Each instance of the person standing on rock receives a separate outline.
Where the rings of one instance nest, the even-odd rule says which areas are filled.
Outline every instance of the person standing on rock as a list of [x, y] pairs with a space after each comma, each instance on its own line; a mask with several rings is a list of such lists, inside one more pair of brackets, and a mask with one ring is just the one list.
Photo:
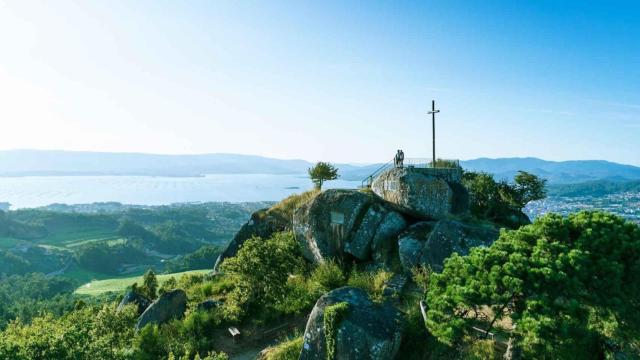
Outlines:
[[397, 152], [394, 158], [394, 163], [395, 167], [399, 167], [401, 168], [403, 167], [404, 155], [403, 151], [401, 150], [397, 150]]

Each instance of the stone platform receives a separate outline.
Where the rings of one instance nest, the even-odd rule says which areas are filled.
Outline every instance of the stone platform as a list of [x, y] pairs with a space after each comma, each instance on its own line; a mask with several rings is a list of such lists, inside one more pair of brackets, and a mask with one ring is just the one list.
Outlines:
[[459, 214], [467, 211], [469, 202], [467, 189], [462, 185], [462, 170], [458, 168], [422, 168], [408, 166], [410, 167], [394, 167], [383, 172], [373, 180], [371, 187], [372, 191], [383, 199], [398, 206], [406, 212], [417, 217], [427, 219], [440, 219], [449, 214]]

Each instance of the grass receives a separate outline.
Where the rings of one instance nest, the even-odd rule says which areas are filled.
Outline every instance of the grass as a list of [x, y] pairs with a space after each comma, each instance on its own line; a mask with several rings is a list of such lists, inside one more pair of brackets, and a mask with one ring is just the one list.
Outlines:
[[113, 240], [118, 238], [117, 234], [112, 230], [105, 229], [104, 227], [75, 227], [58, 231], [43, 238], [38, 240], [39, 243], [61, 246], [76, 246], [81, 243], [92, 241], [107, 240]]
[[303, 344], [303, 336], [299, 336], [294, 338], [286, 340], [265, 350], [260, 360], [297, 360], [302, 350]]
[[0, 249], [5, 249], [12, 248], [22, 242], [27, 242], [33, 244], [49, 245], [59, 247], [73, 247], [90, 242], [106, 240], [118, 240], [119, 237], [114, 230], [106, 229], [103, 227], [97, 227], [75, 226], [55, 231], [42, 238], [31, 240], [23, 240], [12, 237], [0, 237]]
[[98, 238], [79, 241], [66, 244], [64, 245], [68, 248], [71, 248], [90, 243], [99, 242], [105, 242], [110, 246], [112, 246], [120, 244], [123, 244], [127, 241], [123, 238], [122, 238], [115, 236], [117, 237]]
[[[143, 275], [138, 276], [118, 278], [112, 278], [101, 280], [95, 280], [78, 288], [75, 292], [75, 294], [96, 296], [111, 292], [121, 292], [134, 283], [142, 284], [143, 280]], [[160, 285], [173, 276], [177, 279], [186, 274], [206, 274], [212, 271], [210, 270], [195, 270], [177, 273], [157, 275], [157, 278]]]
[[291, 219], [295, 210], [300, 206], [305, 203], [311, 200], [321, 192], [318, 190], [311, 190], [298, 194], [294, 194], [284, 199], [278, 203], [268, 210], [270, 212], [280, 213], [286, 219]]

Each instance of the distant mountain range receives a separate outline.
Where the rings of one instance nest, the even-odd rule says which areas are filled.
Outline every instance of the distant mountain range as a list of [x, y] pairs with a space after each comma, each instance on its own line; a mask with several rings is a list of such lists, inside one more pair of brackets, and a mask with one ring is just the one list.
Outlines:
[[[153, 154], [28, 150], [0, 151], [0, 176], [107, 175], [178, 176], [201, 176], [206, 174], [304, 174], [312, 164], [304, 160], [284, 160], [248, 155], [226, 154], [178, 155], [161, 155]], [[480, 158], [472, 160], [462, 161], [461, 165], [467, 170], [484, 171], [493, 174], [498, 179], [510, 179], [520, 170], [528, 171], [548, 179], [550, 183], [577, 183], [596, 180], [619, 181], [640, 180], [640, 167], [596, 160], [554, 162], [533, 158], [502, 158], [496, 159]], [[348, 180], [361, 180], [376, 170], [381, 164], [358, 165], [346, 164], [336, 164], [340, 169], [341, 178]]]
[[511, 179], [520, 170], [530, 172], [547, 179], [551, 183], [576, 183], [599, 180], [619, 181], [640, 180], [640, 167], [631, 166], [600, 160], [548, 161], [536, 158], [502, 158], [496, 159], [480, 158], [474, 160], [462, 161], [461, 164], [466, 170], [483, 171], [493, 174], [498, 179]]

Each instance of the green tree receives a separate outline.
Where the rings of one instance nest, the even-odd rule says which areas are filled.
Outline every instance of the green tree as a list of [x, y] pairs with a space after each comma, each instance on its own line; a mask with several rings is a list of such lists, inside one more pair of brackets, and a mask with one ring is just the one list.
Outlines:
[[142, 293], [150, 299], [154, 299], [157, 297], [158, 281], [155, 273], [153, 269], [149, 269], [144, 275], [143, 280], [143, 285], [140, 289]]
[[522, 211], [526, 204], [532, 201], [543, 199], [546, 195], [546, 180], [540, 178], [535, 175], [521, 171], [515, 176], [513, 184], [505, 180], [495, 181], [492, 175], [484, 172], [465, 172], [463, 176], [463, 182], [470, 195], [470, 211], [476, 217], [489, 220], [510, 228], [515, 228], [530, 222], [528, 218]]
[[427, 299], [429, 309], [427, 325], [432, 334], [448, 345], [460, 345], [466, 336], [475, 335], [473, 325], [491, 332], [500, 320], [508, 318], [517, 326], [510, 330], [516, 346], [526, 358], [601, 358], [619, 348], [635, 356], [640, 355], [640, 284], [636, 281], [640, 275], [640, 227], [617, 216], [600, 212], [581, 212], [565, 218], [558, 215], [547, 215], [517, 230], [502, 232], [499, 239], [489, 248], [476, 248], [467, 256], [454, 255], [446, 261], [443, 273], [431, 275]]
[[514, 187], [514, 191], [516, 195], [516, 204], [518, 207], [523, 208], [530, 202], [543, 199], [547, 196], [546, 185], [547, 180], [540, 178], [533, 174], [520, 170], [514, 179], [515, 184]]
[[178, 283], [175, 277], [170, 277], [170, 278], [163, 282], [159, 289], [159, 294], [161, 295], [177, 288], [178, 288]]
[[275, 233], [269, 240], [256, 237], [247, 240], [241, 247], [236, 256], [225, 260], [220, 269], [228, 276], [232, 277], [236, 283], [235, 294], [231, 294], [231, 298], [227, 302], [237, 301], [237, 306], [247, 306], [254, 305], [274, 308], [283, 301], [287, 295], [287, 281], [290, 275], [303, 272], [305, 264], [294, 236], [291, 232]]
[[334, 180], [339, 177], [337, 168], [331, 164], [326, 162], [318, 162], [312, 167], [308, 169], [308, 173], [311, 179], [315, 185], [317, 189], [321, 189], [323, 184], [325, 181]]

